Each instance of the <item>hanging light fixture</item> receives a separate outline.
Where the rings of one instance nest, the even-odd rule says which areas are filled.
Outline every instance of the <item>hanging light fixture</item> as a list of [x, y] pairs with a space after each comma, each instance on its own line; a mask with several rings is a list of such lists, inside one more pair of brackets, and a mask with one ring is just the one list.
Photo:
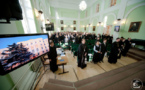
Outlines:
[[81, 2], [79, 5], [80, 10], [84, 11], [87, 7], [87, 5], [85, 1], [84, 0], [82, 1]]

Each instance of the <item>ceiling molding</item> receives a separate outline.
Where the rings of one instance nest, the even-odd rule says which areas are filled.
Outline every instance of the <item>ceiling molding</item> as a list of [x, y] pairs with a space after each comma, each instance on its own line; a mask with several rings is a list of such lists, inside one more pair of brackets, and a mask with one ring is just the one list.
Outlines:
[[[48, 0], [50, 4], [51, 7], [59, 8], [63, 8], [72, 9], [79, 10], [79, 5], [82, 0]], [[85, 0], [87, 4], [87, 8], [88, 8], [98, 0]]]

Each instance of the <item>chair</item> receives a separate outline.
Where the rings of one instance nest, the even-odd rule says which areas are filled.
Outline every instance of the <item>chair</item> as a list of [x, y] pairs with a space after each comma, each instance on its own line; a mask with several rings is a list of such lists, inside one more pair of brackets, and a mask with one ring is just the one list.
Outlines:
[[42, 56], [41, 55], [41, 59], [44, 69], [45, 72], [45, 67], [49, 65], [50, 65], [50, 60], [49, 62], [48, 55], [46, 54]]

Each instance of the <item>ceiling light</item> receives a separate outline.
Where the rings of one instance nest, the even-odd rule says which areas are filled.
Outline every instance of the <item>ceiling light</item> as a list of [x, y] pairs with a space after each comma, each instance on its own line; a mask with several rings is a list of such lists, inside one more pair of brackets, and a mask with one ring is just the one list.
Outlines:
[[87, 7], [87, 5], [85, 1], [84, 0], [82, 1], [81, 2], [79, 5], [80, 10], [84, 11]]

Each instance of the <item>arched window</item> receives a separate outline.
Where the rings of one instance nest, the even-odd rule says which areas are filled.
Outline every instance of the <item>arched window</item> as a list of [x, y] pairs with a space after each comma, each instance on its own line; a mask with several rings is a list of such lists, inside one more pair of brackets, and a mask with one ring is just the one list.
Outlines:
[[115, 6], [117, 1], [118, 0], [111, 0], [110, 7]]
[[86, 12], [86, 18], [87, 16], [87, 10]]
[[107, 23], [107, 21], [108, 17], [106, 16], [105, 15], [104, 22], [104, 27], [106, 27]]
[[99, 11], [99, 8], [100, 6], [101, 5], [97, 4], [96, 9], [96, 13], [100, 12]]

